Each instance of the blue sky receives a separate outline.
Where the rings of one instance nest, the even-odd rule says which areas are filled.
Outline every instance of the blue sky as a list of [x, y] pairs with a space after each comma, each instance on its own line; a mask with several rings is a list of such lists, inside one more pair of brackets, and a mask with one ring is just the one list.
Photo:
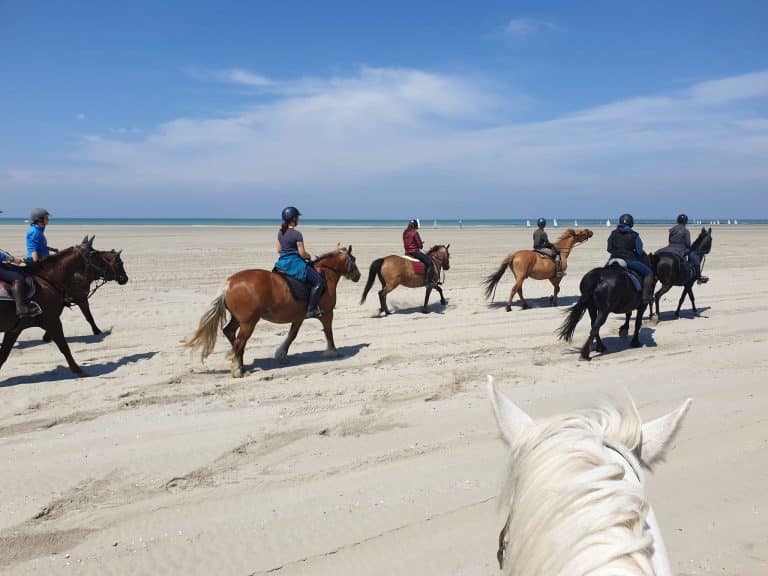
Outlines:
[[763, 2], [468, 2], [455, 5], [441, 2], [272, 2], [49, 2], [0, 0], [0, 210], [20, 217], [39, 204], [59, 216], [164, 217], [271, 217], [286, 204], [299, 205], [308, 217], [514, 218], [539, 215], [585, 217], [632, 211], [637, 217], [659, 217], [684, 211], [695, 217], [768, 217], [768, 4]]

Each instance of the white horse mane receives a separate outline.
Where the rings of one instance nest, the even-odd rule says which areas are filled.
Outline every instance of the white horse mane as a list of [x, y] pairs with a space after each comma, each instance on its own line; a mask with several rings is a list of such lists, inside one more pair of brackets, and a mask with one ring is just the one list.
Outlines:
[[[496, 390], [493, 380], [489, 378], [491, 397], [503, 434], [512, 451], [509, 471], [500, 501], [510, 512], [499, 542], [505, 574], [519, 576], [588, 576], [629, 575], [660, 576], [667, 559], [654, 561], [654, 552], [665, 552], [659, 534], [657, 543], [648, 523], [656, 524], [643, 490], [642, 454], [646, 430], [635, 407], [623, 409], [605, 404], [596, 408], [577, 411], [535, 422]], [[656, 451], [647, 455], [650, 459], [647, 464], [661, 459], [691, 402], [687, 402], [671, 421], [667, 419], [648, 428], [651, 444]], [[664, 442], [657, 442], [660, 430], [666, 436]]]

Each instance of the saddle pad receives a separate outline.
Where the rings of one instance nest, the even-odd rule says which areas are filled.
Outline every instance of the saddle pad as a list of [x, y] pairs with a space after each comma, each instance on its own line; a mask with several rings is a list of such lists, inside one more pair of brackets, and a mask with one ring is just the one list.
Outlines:
[[425, 267], [423, 263], [417, 260], [410, 258], [409, 257], [410, 263], [414, 273], [419, 274], [424, 274], [425, 270]]
[[637, 273], [631, 270], [627, 270], [626, 273], [629, 277], [633, 285], [636, 292], [642, 292], [642, 283], [641, 279]]
[[555, 258], [554, 254], [551, 254], [543, 252], [539, 250], [534, 250], [534, 252], [540, 256], [553, 260], [555, 259]]
[[295, 278], [275, 268], [271, 271], [282, 277], [287, 284], [294, 299], [301, 301], [308, 301], [309, 295], [310, 285]]
[[[11, 286], [6, 282], [0, 281], [0, 300], [9, 301], [14, 301], [14, 299], [11, 290]], [[24, 300], [27, 301], [34, 297], [36, 293], [36, 285], [33, 283], [25, 282], [26, 289], [24, 297]]]

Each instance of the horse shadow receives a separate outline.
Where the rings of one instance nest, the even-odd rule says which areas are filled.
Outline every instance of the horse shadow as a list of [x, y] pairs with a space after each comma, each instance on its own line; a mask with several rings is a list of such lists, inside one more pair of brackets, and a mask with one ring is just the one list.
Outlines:
[[[392, 306], [394, 309], [392, 315], [406, 315], [421, 314], [425, 315], [432, 314], [444, 314], [449, 302], [449, 301], [446, 297], [446, 304], [444, 305], [439, 302], [433, 302], [428, 305], [426, 314], [423, 311], [423, 306], [421, 305], [404, 308], [399, 308]], [[381, 313], [380, 317], [385, 317], [387, 316]]]
[[[0, 382], [0, 388], [29, 384], [66, 380], [76, 378], [67, 366], [59, 366], [51, 370], [44, 372], [10, 378], [3, 382]], [[123, 366], [152, 358], [159, 352], [152, 351], [125, 356], [117, 360], [94, 364], [80, 365], [89, 377], [102, 376], [113, 372]]]
[[[101, 342], [112, 333], [112, 328], [109, 328], [96, 335], [92, 334], [66, 337], [67, 342], [71, 344], [74, 343], [80, 343], [89, 344]], [[52, 343], [41, 340], [35, 340], [21, 341], [17, 342], [15, 347], [18, 349], [25, 349], [32, 348], [37, 346]]]
[[[601, 336], [602, 341], [606, 348], [606, 351], [592, 356], [593, 359], [611, 355], [615, 353], [622, 352], [631, 349], [630, 343], [632, 338], [634, 319], [630, 324], [630, 331], [628, 335], [624, 336], [619, 335]], [[655, 327], [642, 326], [638, 334], [638, 338], [642, 347], [655, 348], [657, 344], [654, 338]], [[570, 349], [570, 354], [580, 354], [581, 347]], [[592, 351], [594, 353], [594, 342]]]
[[356, 345], [344, 346], [337, 348], [341, 356], [337, 358], [329, 358], [324, 355], [324, 350], [303, 352], [295, 354], [289, 354], [287, 358], [287, 362], [282, 363], [273, 358], [256, 358], [247, 368], [248, 371], [258, 370], [263, 371], [269, 371], [287, 367], [288, 366], [297, 366], [345, 359], [354, 357], [362, 350], [370, 346], [370, 343], [361, 343]]
[[[532, 299], [528, 297], [527, 301], [530, 308], [551, 308], [550, 296], [546, 296]], [[562, 308], [570, 306], [574, 304], [579, 300], [579, 296], [558, 296], [558, 308]], [[488, 304], [488, 308], [493, 309], [505, 308], [507, 304], [506, 301], [493, 301]], [[513, 301], [512, 306], [514, 308], [524, 309], [521, 300], [517, 299]]]
[[[676, 320], [674, 313], [674, 309], [665, 311], [660, 314], [656, 314], [660, 321], [671, 321]], [[691, 308], [686, 309], [681, 309], [679, 319], [696, 319], [697, 317]], [[711, 309], [710, 306], [697, 307], [699, 317], [709, 318], [703, 314]]]

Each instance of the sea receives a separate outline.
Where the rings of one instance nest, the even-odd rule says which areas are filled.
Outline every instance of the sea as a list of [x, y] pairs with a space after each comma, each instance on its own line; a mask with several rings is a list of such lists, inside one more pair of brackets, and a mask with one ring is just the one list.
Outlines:
[[[67, 218], [63, 217], [50, 220], [52, 225], [99, 226], [158, 226], [162, 227], [175, 226], [224, 227], [279, 227], [280, 221], [273, 219], [249, 218], [176, 218], [172, 219], [156, 218]], [[476, 228], [480, 227], [507, 228], [536, 227], [536, 218], [510, 219], [420, 219], [421, 228]], [[406, 224], [408, 219], [320, 219], [302, 218], [301, 222], [302, 226], [337, 228], [403, 228]], [[617, 220], [613, 218], [548, 218], [548, 228], [588, 227], [595, 228], [617, 225]], [[690, 220], [688, 225], [768, 225], [768, 219], [699, 218]], [[636, 219], [634, 223], [638, 226], [669, 226], [675, 223], [673, 219]], [[0, 217], [0, 225], [23, 225], [29, 221], [21, 218]]]

